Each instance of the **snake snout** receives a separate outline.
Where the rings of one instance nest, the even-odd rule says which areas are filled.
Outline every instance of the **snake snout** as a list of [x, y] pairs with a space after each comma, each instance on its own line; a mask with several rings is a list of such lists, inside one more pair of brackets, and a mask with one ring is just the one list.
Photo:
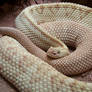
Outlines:
[[65, 57], [63, 56], [69, 55], [69, 50], [65, 48], [55, 47], [50, 47], [47, 52], [47, 55], [52, 58], [56, 58], [54, 59], [58, 58]]

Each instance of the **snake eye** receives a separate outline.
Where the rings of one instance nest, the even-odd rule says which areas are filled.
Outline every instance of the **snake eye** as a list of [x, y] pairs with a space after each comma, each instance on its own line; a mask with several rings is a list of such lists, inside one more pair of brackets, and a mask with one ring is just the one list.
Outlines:
[[58, 54], [60, 54], [60, 51], [57, 51]]

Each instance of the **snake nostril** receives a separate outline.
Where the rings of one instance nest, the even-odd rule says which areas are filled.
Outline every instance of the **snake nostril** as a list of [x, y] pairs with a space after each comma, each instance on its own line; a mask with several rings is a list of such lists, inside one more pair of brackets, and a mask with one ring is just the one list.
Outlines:
[[54, 52], [52, 53], [55, 55], [58, 53]]
[[60, 51], [56, 51], [58, 52], [53, 52], [54, 55], [60, 54]]

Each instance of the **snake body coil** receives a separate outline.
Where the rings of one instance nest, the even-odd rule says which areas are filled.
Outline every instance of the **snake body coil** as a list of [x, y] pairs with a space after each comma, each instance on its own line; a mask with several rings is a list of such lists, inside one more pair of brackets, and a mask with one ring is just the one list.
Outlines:
[[[68, 46], [72, 46], [76, 48], [76, 49], [74, 52], [67, 56], [63, 58], [58, 59], [50, 61], [49, 64], [56, 68], [59, 71], [67, 75], [74, 75], [82, 73], [88, 71], [92, 66], [92, 61], [91, 63], [92, 57], [92, 33], [91, 28], [83, 23], [79, 23], [78, 21], [71, 19], [70, 20], [71, 16], [73, 17], [73, 15], [69, 16], [71, 15], [68, 15], [62, 19], [63, 15], [62, 16], [63, 9], [70, 9], [72, 12], [76, 13], [76, 10], [82, 11], [83, 11], [81, 6], [69, 4], [65, 3], [67, 4], [61, 3], [63, 4], [49, 4], [37, 5], [29, 7], [28, 7], [25, 9], [17, 16], [16, 21], [16, 27], [20, 30], [31, 39], [31, 41], [41, 48], [45, 50], [49, 48], [51, 45], [55, 46], [55, 45], [57, 46], [61, 40], [63, 41], [62, 44], [63, 48], [64, 46], [63, 42], [67, 44]], [[84, 7], [85, 12], [89, 12], [89, 15], [91, 11], [90, 8], [86, 9], [86, 7]], [[64, 51], [66, 50], [61, 49], [62, 51], [58, 53], [62, 53]], [[76, 9], [72, 11], [72, 8], [74, 9]], [[65, 13], [67, 14], [66, 10]], [[82, 22], [84, 20], [83, 18]]]
[[79, 81], [76, 80], [65, 76], [56, 70], [51, 66], [40, 59], [34, 56], [27, 51], [22, 45], [12, 38], [7, 36], [3, 36], [5, 37], [0, 38], [0, 73], [10, 82], [21, 92], [92, 92], [92, 83], [88, 83]]

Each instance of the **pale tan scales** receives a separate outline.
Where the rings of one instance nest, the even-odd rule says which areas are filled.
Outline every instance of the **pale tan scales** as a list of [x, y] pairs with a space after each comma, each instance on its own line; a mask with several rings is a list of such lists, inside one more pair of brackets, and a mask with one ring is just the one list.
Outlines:
[[[42, 4], [29, 7], [22, 11], [16, 19], [16, 26], [32, 40], [36, 45], [45, 50], [46, 50], [52, 45], [57, 43], [59, 42], [52, 41], [50, 38], [57, 40], [57, 37], [60, 41], [61, 40], [67, 44], [68, 45], [73, 46], [77, 48], [77, 50], [68, 56], [63, 58], [64, 59], [53, 60], [49, 62], [48, 63], [54, 67], [59, 71], [67, 75], [73, 75], [82, 73], [90, 69], [91, 69], [92, 65], [91, 61], [92, 59], [92, 29], [92, 9], [88, 7], [83, 6], [69, 3], [55, 3], [53, 4]], [[50, 37], [45, 38], [43, 34], [42, 34], [38, 32], [42, 31], [46, 33], [48, 35], [50, 35]], [[43, 38], [41, 39], [45, 41], [36, 40], [39, 39], [39, 36]], [[46, 40], [47, 41], [49, 42], [47, 43], [45, 43]], [[35, 34], [35, 38], [34, 36]], [[63, 92], [62, 90], [61, 92]]]
[[10, 82], [21, 92], [92, 92], [92, 83], [81, 82], [74, 79], [70, 78], [66, 76], [65, 76], [56, 70], [51, 66], [43, 61], [37, 57], [36, 57], [28, 52], [21, 44], [14, 39], [10, 37], [6, 36], [2, 36], [4, 37], [0, 38], [0, 73]]
[[[51, 46], [57, 45], [60, 46], [60, 40], [61, 40], [67, 44], [67, 45], [76, 47], [77, 49], [71, 54], [63, 58], [55, 60], [50, 61], [49, 64], [56, 68], [59, 71], [67, 75], [74, 75], [82, 73], [87, 71], [92, 68], [92, 62], [91, 64], [92, 56], [92, 34], [91, 28], [92, 26], [91, 22], [92, 18], [92, 9], [84, 6], [74, 4], [66, 3], [60, 3], [56, 4], [43, 4], [32, 6], [30, 8], [30, 6], [23, 10], [16, 19], [16, 24], [17, 28], [27, 35], [31, 40], [34, 43], [39, 47], [45, 50], [46, 50]], [[70, 16], [69, 14], [70, 11]], [[62, 42], [61, 44], [63, 44]]]
[[63, 58], [50, 61], [49, 64], [56, 68], [59, 71], [66, 75], [73, 75], [82, 73], [86, 71], [87, 71], [92, 68], [92, 30], [89, 29], [78, 23], [71, 21], [57, 21], [55, 22], [51, 22], [40, 24], [41, 27], [45, 29], [47, 29], [43, 31], [47, 32], [54, 37], [58, 38], [58, 39], [63, 41], [66, 44], [71, 47], [71, 46], [76, 48], [76, 50], [69, 55]]

